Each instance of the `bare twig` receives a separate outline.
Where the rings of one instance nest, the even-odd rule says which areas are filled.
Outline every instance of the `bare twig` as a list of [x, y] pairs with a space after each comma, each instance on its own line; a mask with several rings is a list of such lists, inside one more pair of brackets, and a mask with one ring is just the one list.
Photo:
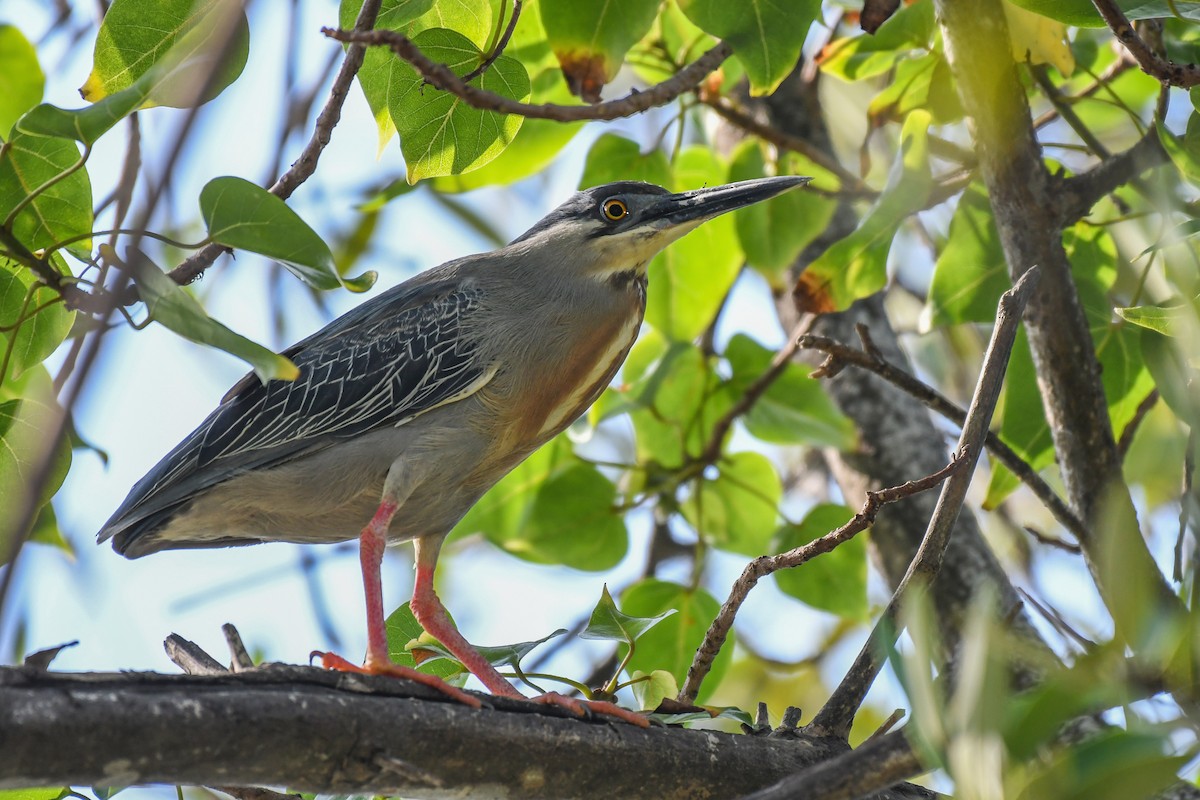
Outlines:
[[811, 731], [846, 738], [858, 709], [882, 665], [882, 655], [887, 646], [894, 643], [900, 632], [899, 609], [913, 579], [929, 583], [937, 575], [954, 525], [964, 501], [1003, 383], [1003, 379], [1024, 308], [1038, 282], [1041, 270], [1035, 265], [1029, 268], [1001, 298], [995, 325], [972, 402], [960, 436], [957, 450], [958, 456], [964, 463], [945, 483], [922, 542], [906, 573], [856, 659], [825, 705], [817, 714], [808, 727]]
[[230, 623], [224, 623], [221, 628], [230, 651], [231, 661], [231, 671], [240, 672], [251, 669], [255, 666], [253, 661], [246, 649], [240, 635], [235, 626]]
[[522, 0], [513, 0], [513, 8], [511, 18], [492, 51], [479, 66], [461, 78], [464, 83], [468, 83], [485, 72], [503, 52], [511, 38], [520, 15], [522, 6]]
[[732, 54], [732, 48], [724, 42], [720, 42], [671, 78], [642, 91], [634, 92], [623, 98], [591, 105], [534, 104], [525, 103], [469, 85], [445, 65], [435, 62], [423, 53], [409, 38], [398, 32], [387, 30], [359, 31], [325, 28], [321, 31], [334, 40], [373, 46], [387, 46], [399, 57], [413, 66], [425, 80], [436, 88], [451, 93], [476, 108], [532, 118], [550, 119], [564, 122], [587, 120], [612, 120], [630, 116], [667, 103], [694, 88]]
[[1193, 64], [1180, 65], [1160, 56], [1138, 35], [1133, 26], [1114, 0], [1092, 0], [1094, 6], [1116, 37], [1132, 55], [1144, 72], [1168, 85], [1186, 88], [1200, 84], [1200, 68]]
[[1133, 416], [1123, 429], [1117, 443], [1119, 456], [1123, 461], [1127, 454], [1137, 431], [1147, 415], [1159, 401], [1159, 393], [1157, 388], [1151, 390], [1139, 404]]
[[189, 675], [213, 675], [224, 674], [229, 671], [205, 651], [193, 642], [182, 637], [177, 634], [170, 634], [164, 642], [164, 649], [169, 659]]
[[941, 470], [926, 477], [893, 487], [869, 492], [860, 510], [850, 521], [820, 538], [781, 554], [758, 557], [748, 564], [733, 585], [727, 598], [707, 632], [690, 665], [685, 683], [677, 697], [680, 702], [689, 703], [694, 701], [714, 659], [724, 644], [738, 612], [750, 592], [761, 578], [780, 570], [798, 566], [823, 553], [828, 552], [869, 527], [883, 506], [932, 488], [940, 483], [957, 470], [962, 462], [956, 458]]
[[1196, 454], [1199, 440], [1196, 427], [1191, 427], [1187, 441], [1183, 467], [1183, 477], [1177, 539], [1174, 550], [1174, 580], [1181, 583], [1183, 579], [1183, 553], [1186, 534], [1193, 506], [1196, 502], [1193, 492], [1196, 461]]
[[[864, 328], [858, 328], [864, 347], [860, 350], [828, 338], [811, 335], [802, 336], [799, 341], [800, 348], [813, 349], [827, 353], [828, 357], [817, 370], [812, 373], [813, 377], [833, 376], [848, 364], [872, 372], [913, 397], [935, 412], [960, 426], [965, 423], [967, 412], [930, 386], [886, 361], [870, 344], [869, 335]], [[1087, 534], [1082, 522], [1050, 486], [1014, 451], [994, 433], [988, 432], [984, 442], [988, 452], [1022, 481], [1048, 509], [1060, 524], [1078, 538]]]

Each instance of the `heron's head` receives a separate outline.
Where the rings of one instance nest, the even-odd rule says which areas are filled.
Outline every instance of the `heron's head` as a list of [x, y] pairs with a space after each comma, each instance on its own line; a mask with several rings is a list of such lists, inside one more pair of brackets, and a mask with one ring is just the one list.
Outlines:
[[633, 271], [643, 271], [650, 260], [668, 245], [711, 218], [773, 197], [789, 189], [806, 184], [811, 178], [783, 176], [762, 178], [714, 187], [674, 193], [656, 185], [631, 181], [616, 182], [587, 189], [576, 194], [545, 217], [510, 245], [546, 256], [554, 256], [554, 261], [589, 277], [603, 280]]

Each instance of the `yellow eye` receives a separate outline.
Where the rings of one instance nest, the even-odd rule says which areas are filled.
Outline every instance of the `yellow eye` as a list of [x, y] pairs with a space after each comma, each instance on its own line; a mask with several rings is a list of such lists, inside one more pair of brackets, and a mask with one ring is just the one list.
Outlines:
[[628, 215], [628, 209], [626, 204], [621, 200], [617, 198], [609, 198], [604, 201], [601, 206], [604, 217], [610, 221], [619, 221]]

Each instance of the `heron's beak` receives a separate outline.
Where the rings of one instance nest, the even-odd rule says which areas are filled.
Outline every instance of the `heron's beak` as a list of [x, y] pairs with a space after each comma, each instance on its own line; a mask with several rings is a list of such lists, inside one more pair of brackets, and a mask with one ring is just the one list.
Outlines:
[[682, 228], [687, 231], [712, 218], [771, 198], [793, 188], [807, 184], [812, 178], [793, 176], [778, 176], [761, 178], [708, 188], [703, 188], [664, 196], [645, 212], [645, 221], [654, 220], [661, 229]]

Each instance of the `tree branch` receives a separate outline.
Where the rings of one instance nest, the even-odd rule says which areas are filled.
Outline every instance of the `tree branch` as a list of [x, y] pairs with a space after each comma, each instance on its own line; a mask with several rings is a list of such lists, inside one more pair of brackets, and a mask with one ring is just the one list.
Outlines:
[[707, 632], [690, 665], [685, 683], [676, 699], [683, 703], [694, 703], [703, 680], [707, 675], [715, 658], [724, 644], [738, 612], [750, 592], [761, 578], [781, 570], [799, 566], [821, 554], [827, 553], [872, 525], [879, 511], [883, 506], [928, 490], [944, 481], [962, 465], [961, 459], [955, 458], [942, 469], [926, 477], [883, 490], [870, 491], [858, 513], [847, 523], [825, 535], [797, 548], [772, 556], [761, 556], [749, 562], [731, 588], [730, 593]]
[[846, 738], [856, 713], [882, 665], [882, 655], [888, 645], [894, 643], [900, 632], [899, 611], [908, 587], [914, 579], [929, 583], [936, 577], [950, 540], [950, 535], [966, 495], [1003, 383], [1004, 376], [1023, 311], [1040, 279], [1040, 269], [1034, 265], [1000, 299], [996, 322], [967, 417], [963, 425], [957, 449], [958, 457], [967, 462], [946, 481], [922, 542], [906, 573], [856, 659], [825, 705], [808, 726], [810, 732]]
[[587, 120], [612, 120], [630, 116], [667, 103], [692, 90], [732, 54], [732, 48], [724, 42], [720, 42], [671, 78], [642, 91], [635, 91], [623, 98], [591, 105], [531, 104], [518, 101], [468, 84], [445, 65], [433, 61], [402, 33], [388, 30], [352, 31], [323, 27], [322, 32], [327, 36], [338, 41], [374, 46], [387, 46], [399, 57], [410, 64], [430, 84], [436, 88], [451, 93], [476, 108], [508, 114], [517, 114], [531, 118], [550, 119], [563, 122]]
[[[833, 377], [847, 364], [872, 372], [913, 397], [930, 409], [961, 427], [966, 420], [967, 412], [931, 387], [910, 374], [886, 361], [878, 350], [871, 346], [866, 327], [859, 327], [859, 334], [865, 344], [861, 350], [825, 337], [806, 335], [799, 337], [800, 348], [818, 350], [827, 354], [825, 362], [813, 373], [812, 377]], [[1018, 455], [993, 432], [987, 431], [984, 444], [992, 455], [1022, 481], [1047, 508], [1059, 523], [1078, 539], [1087, 535], [1082, 522], [1050, 486]]]
[[[568, 712], [505, 698], [488, 698], [495, 708], [473, 711], [418, 685], [386, 678], [343, 674], [314, 668], [276, 666], [242, 673], [211, 676], [170, 676], [152, 673], [71, 674], [0, 668], [0, 787], [143, 784], [148, 783], [288, 786], [291, 791], [442, 797], [605, 798], [676, 800], [701, 796], [735, 797], [760, 788], [843, 752], [845, 747], [808, 737], [748, 736], [664, 727], [648, 729], [563, 718]], [[906, 785], [873, 796], [879, 800], [930, 797], [926, 789]]]
[[1165, 84], [1185, 88], [1200, 84], [1200, 68], [1193, 64], [1180, 65], [1155, 53], [1145, 41], [1139, 36], [1126, 16], [1114, 0], [1092, 0], [1093, 4], [1110, 29], [1135, 59], [1143, 71]]
[[1087, 215], [1094, 204], [1106, 195], [1134, 179], [1143, 172], [1164, 163], [1167, 159], [1156, 130], [1152, 127], [1144, 136], [1128, 149], [1105, 159], [1090, 170], [1059, 181], [1060, 197], [1058, 212], [1062, 226], [1068, 226]]

